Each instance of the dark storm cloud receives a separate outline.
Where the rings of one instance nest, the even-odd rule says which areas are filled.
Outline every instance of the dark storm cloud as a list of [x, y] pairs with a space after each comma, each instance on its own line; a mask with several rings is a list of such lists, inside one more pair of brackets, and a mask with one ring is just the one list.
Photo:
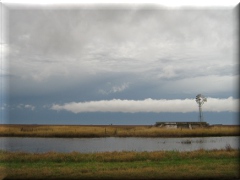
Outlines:
[[[227, 9], [184, 10], [180, 9], [170, 10], [156, 8], [132, 7], [117, 8], [93, 7], [81, 7], [75, 8], [56, 9], [52, 8], [26, 9], [9, 9], [9, 42], [8, 47], [9, 51], [10, 73], [13, 77], [10, 81], [12, 92], [19, 95], [24, 94], [45, 94], [63, 91], [67, 92], [74, 88], [80, 92], [84, 89], [92, 89], [92, 94], [88, 97], [93, 97], [104, 98], [114, 95], [119, 96], [126, 92], [136, 94], [133, 90], [140, 86], [146, 91], [139, 90], [149, 98], [152, 87], [159, 89], [162, 94], [171, 92], [175, 94], [187, 92], [194, 93], [202, 89], [206, 93], [214, 92], [218, 93], [225, 92], [231, 92], [235, 85], [231, 82], [239, 76], [234, 69], [236, 63], [235, 59], [236, 51], [235, 45], [236, 41], [236, 25], [233, 10]], [[197, 84], [200, 89], [193, 88], [192, 84]], [[217, 87], [211, 82], [218, 82]]]

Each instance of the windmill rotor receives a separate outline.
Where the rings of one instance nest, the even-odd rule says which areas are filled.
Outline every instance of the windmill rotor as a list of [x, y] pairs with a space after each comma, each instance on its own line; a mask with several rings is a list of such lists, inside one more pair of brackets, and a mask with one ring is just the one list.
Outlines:
[[199, 106], [199, 122], [203, 122], [202, 105], [205, 103], [203, 102], [207, 102], [207, 98], [202, 95], [203, 94], [198, 94], [196, 97], [196, 101]]

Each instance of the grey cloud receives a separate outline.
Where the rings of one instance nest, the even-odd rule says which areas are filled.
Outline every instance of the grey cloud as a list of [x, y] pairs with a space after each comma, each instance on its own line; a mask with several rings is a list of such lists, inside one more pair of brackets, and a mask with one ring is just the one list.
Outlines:
[[[236, 63], [234, 57], [236, 51], [234, 44], [237, 34], [235, 34], [236, 27], [233, 10], [165, 10], [153, 8], [133, 8], [129, 7], [124, 9], [104, 8], [95, 8], [91, 9], [80, 7], [73, 9], [46, 9], [10, 10], [9, 22], [10, 72], [15, 77], [9, 82], [16, 91], [38, 91], [42, 89], [53, 92], [63, 88], [72, 87], [87, 81], [93, 84], [96, 77], [104, 79], [106, 74], [111, 77], [124, 75], [128, 74], [132, 84], [137, 83], [141, 80], [158, 83], [168, 80], [171, 85], [172, 89], [177, 89], [181, 81], [190, 80], [197, 80], [204, 76], [217, 76], [221, 79], [235, 74], [233, 70]], [[120, 82], [127, 82], [123, 78]], [[225, 88], [228, 84], [222, 84]], [[110, 89], [103, 91], [115, 91]], [[177, 79], [179, 83], [174, 84]]]
[[[108, 10], [89, 10], [79, 8], [79, 10], [37, 10], [33, 11], [29, 10], [12, 10], [10, 18], [10, 43], [17, 44], [22, 47], [22, 51], [38, 53], [68, 55], [71, 53], [75, 56], [90, 44], [96, 49], [111, 46], [120, 48], [131, 41], [136, 52], [139, 47], [141, 51], [149, 48], [145, 47], [153, 44], [158, 45], [163, 44], [163, 47], [176, 47], [179, 45], [188, 47], [195, 44], [199, 47], [199, 43], [204, 43], [204, 45], [209, 45], [209, 42], [214, 42], [218, 47], [223, 45], [228, 42], [223, 41], [219, 42], [223, 37], [228, 36], [232, 29], [232, 25], [223, 18], [229, 17], [229, 11], [197, 11], [188, 11], [178, 10], [174, 11], [160, 10], [131, 10]], [[149, 14], [146, 17], [141, 14]], [[221, 26], [221, 23], [227, 24]], [[95, 45], [104, 45], [102, 47]], [[23, 46], [28, 46], [27, 48]]]
[[232, 94], [236, 88], [236, 84], [239, 78], [239, 75], [233, 76], [226, 76], [213, 75], [209, 76], [204, 76], [190, 77], [182, 79], [178, 79], [171, 81], [167, 81], [162, 85], [162, 89], [165, 91], [182, 93], [187, 92], [196, 93], [194, 92], [213, 93], [217, 94], [216, 92], [220, 93], [221, 92], [229, 92], [229, 90]]

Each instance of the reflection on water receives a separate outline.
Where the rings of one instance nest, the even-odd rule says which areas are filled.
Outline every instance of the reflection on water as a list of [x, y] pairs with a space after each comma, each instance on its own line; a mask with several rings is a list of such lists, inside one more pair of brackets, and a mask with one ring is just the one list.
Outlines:
[[235, 136], [233, 137], [214, 137], [192, 138], [134, 138], [136, 137], [122, 138], [111, 137], [105, 138], [33, 138], [11, 137], [0, 137], [0, 149], [10, 151], [40, 152], [47, 152], [51, 151], [62, 152], [70, 152], [74, 151], [81, 152], [94, 152], [117, 151], [157, 151], [164, 150], [191, 151], [199, 149], [204, 149], [208, 150], [213, 149], [225, 149], [226, 147], [230, 147], [234, 149], [239, 149], [239, 136]]

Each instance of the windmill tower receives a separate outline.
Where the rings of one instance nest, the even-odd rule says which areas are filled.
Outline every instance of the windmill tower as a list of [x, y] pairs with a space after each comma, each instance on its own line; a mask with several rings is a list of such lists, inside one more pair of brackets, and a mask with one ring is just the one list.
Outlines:
[[199, 122], [203, 122], [202, 106], [204, 103], [205, 102], [207, 102], [207, 97], [206, 99], [203, 95], [199, 94], [196, 96], [196, 101], [199, 106]]

